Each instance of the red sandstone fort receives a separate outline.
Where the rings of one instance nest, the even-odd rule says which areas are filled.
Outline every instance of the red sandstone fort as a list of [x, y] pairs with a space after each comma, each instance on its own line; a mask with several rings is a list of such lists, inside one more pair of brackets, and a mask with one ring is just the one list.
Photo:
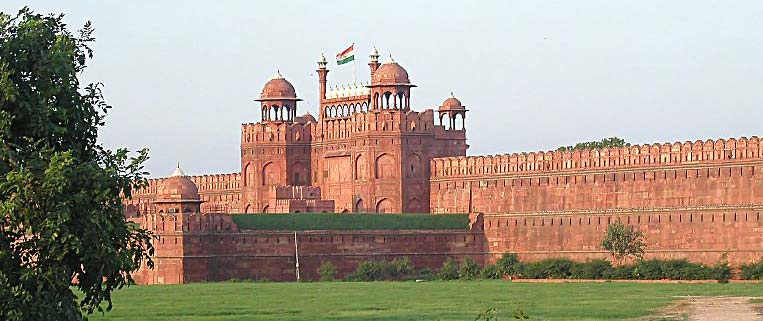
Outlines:
[[141, 269], [135, 280], [149, 284], [260, 278], [294, 281], [295, 235], [290, 231], [241, 231], [230, 217], [238, 213], [473, 213], [469, 230], [373, 231], [304, 231], [296, 234], [304, 278], [315, 278], [317, 266], [323, 261], [333, 261], [342, 275], [351, 271], [361, 260], [409, 256], [418, 267], [437, 268], [446, 257], [470, 257], [480, 262], [492, 262], [505, 251], [517, 252], [524, 261], [560, 255], [579, 260], [607, 257], [598, 245], [607, 224], [616, 221], [638, 226], [646, 235], [648, 257], [681, 258], [712, 264], [725, 254], [733, 267], [763, 258], [763, 146], [758, 137], [671, 143], [575, 151], [540, 152], [486, 156], [466, 156], [465, 120], [468, 109], [452, 95], [435, 110], [414, 111], [409, 104], [413, 87], [407, 71], [392, 59], [381, 64], [375, 51], [370, 57], [370, 85], [328, 86], [326, 58], [318, 62], [320, 112], [317, 119], [309, 114], [297, 115], [299, 99], [293, 85], [279, 74], [266, 83], [257, 101], [261, 111], [261, 121], [241, 125], [241, 172], [187, 177], [179, 168], [168, 178], [154, 179], [125, 203], [126, 215], [156, 234], [155, 270]]

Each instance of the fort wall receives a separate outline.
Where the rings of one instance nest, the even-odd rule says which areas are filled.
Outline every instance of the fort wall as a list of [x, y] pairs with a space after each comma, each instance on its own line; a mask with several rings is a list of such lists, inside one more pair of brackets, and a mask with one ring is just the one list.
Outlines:
[[516, 252], [522, 261], [533, 261], [551, 257], [567, 257], [577, 261], [584, 261], [597, 258], [610, 259], [610, 254], [600, 249], [600, 243], [608, 225], [617, 221], [635, 226], [644, 233], [646, 248], [645, 258], [674, 259], [685, 259], [706, 264], [714, 264], [725, 255], [732, 267], [759, 261], [763, 256], [763, 206], [746, 206], [742, 207], [720, 206], [673, 209], [656, 208], [644, 211], [564, 211], [540, 214], [533, 213], [491, 214], [485, 216], [485, 232], [488, 251], [486, 262], [495, 262], [503, 252]]
[[592, 209], [632, 209], [713, 205], [763, 204], [763, 149], [757, 137], [678, 144], [659, 144], [610, 149], [504, 155], [500, 156], [439, 158], [431, 160], [431, 208], [434, 213], [449, 213], [475, 211], [491, 213], [535, 212]]
[[[237, 279], [265, 279], [277, 281], [294, 281], [296, 277], [295, 235], [293, 231], [239, 231], [228, 215], [206, 214], [168, 214], [164, 215], [149, 215], [133, 220], [153, 231], [157, 237], [154, 243], [156, 254], [154, 258], [156, 268], [152, 270], [142, 268], [135, 277], [136, 282], [143, 284], [169, 284]], [[317, 269], [323, 261], [332, 262], [337, 268], [340, 279], [353, 271], [361, 261], [409, 257], [417, 268], [438, 269], [447, 257], [462, 259], [469, 257], [481, 264], [484, 257], [484, 237], [480, 229], [470, 230], [374, 231], [297, 231], [297, 237], [301, 279], [314, 280], [318, 279]]]

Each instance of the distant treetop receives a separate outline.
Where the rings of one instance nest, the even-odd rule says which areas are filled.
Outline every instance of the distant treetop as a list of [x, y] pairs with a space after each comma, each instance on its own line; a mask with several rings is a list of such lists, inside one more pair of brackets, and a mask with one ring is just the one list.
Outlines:
[[598, 148], [599, 149], [603, 148], [624, 147], [632, 145], [623, 139], [618, 137], [611, 137], [609, 138], [605, 138], [600, 141], [596, 141], [584, 142], [578, 143], [573, 146], [562, 146], [556, 149], [558, 151], [569, 151]]

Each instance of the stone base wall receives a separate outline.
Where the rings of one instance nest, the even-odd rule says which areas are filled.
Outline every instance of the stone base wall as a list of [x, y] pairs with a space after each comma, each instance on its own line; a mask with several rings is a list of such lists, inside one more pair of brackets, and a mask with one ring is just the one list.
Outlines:
[[629, 225], [634, 225], [644, 232], [647, 248], [644, 258], [681, 259], [707, 264], [714, 264], [725, 254], [730, 264], [735, 267], [763, 259], [763, 207], [733, 207], [729, 206], [686, 209], [655, 209], [638, 211], [634, 210], [548, 213], [542, 214], [497, 214], [485, 216], [485, 232], [488, 251], [486, 262], [493, 262], [505, 252], [516, 252], [524, 261], [533, 261], [551, 257], [567, 257], [577, 261], [584, 261], [596, 258], [609, 259], [610, 255], [599, 247], [608, 224], [619, 221]]
[[[142, 269], [136, 277], [136, 282], [144, 284], [167, 284], [229, 280], [234, 279], [265, 279], [275, 281], [296, 281], [296, 259], [294, 233], [285, 231], [246, 231], [236, 232], [180, 234], [164, 233], [159, 235], [165, 242], [156, 244], [157, 252], [154, 258], [156, 265], [154, 270]], [[317, 269], [323, 261], [331, 262], [337, 267], [339, 279], [354, 271], [361, 261], [409, 257], [417, 269], [428, 268], [435, 270], [440, 268], [444, 260], [450, 257], [460, 260], [469, 257], [482, 264], [484, 256], [484, 235], [479, 231], [313, 231], [297, 233], [297, 249], [299, 258], [301, 279], [318, 280]], [[178, 249], [180, 243], [183, 247], [181, 255]]]

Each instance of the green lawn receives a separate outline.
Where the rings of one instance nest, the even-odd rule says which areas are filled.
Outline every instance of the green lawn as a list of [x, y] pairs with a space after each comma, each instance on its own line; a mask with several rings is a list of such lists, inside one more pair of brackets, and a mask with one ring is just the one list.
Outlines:
[[499, 320], [514, 320], [511, 313], [519, 306], [534, 320], [620, 320], [652, 314], [651, 310], [668, 305], [676, 296], [695, 295], [763, 296], [763, 284], [646, 284], [624, 283], [565, 283], [547, 284], [517, 283], [493, 281], [387, 282], [365, 283], [344, 282], [328, 283], [214, 283], [173, 286], [136, 286], [121, 290], [114, 297], [114, 309], [105, 316], [93, 315], [90, 320], [339, 320], [465, 320], [472, 321], [481, 312], [494, 307], [499, 310]]
[[468, 229], [468, 214], [454, 214], [442, 215], [420, 214], [339, 214], [314, 213], [310, 214], [236, 214], [232, 215], [234, 221], [241, 230], [394, 230], [449, 229], [464, 230]]

